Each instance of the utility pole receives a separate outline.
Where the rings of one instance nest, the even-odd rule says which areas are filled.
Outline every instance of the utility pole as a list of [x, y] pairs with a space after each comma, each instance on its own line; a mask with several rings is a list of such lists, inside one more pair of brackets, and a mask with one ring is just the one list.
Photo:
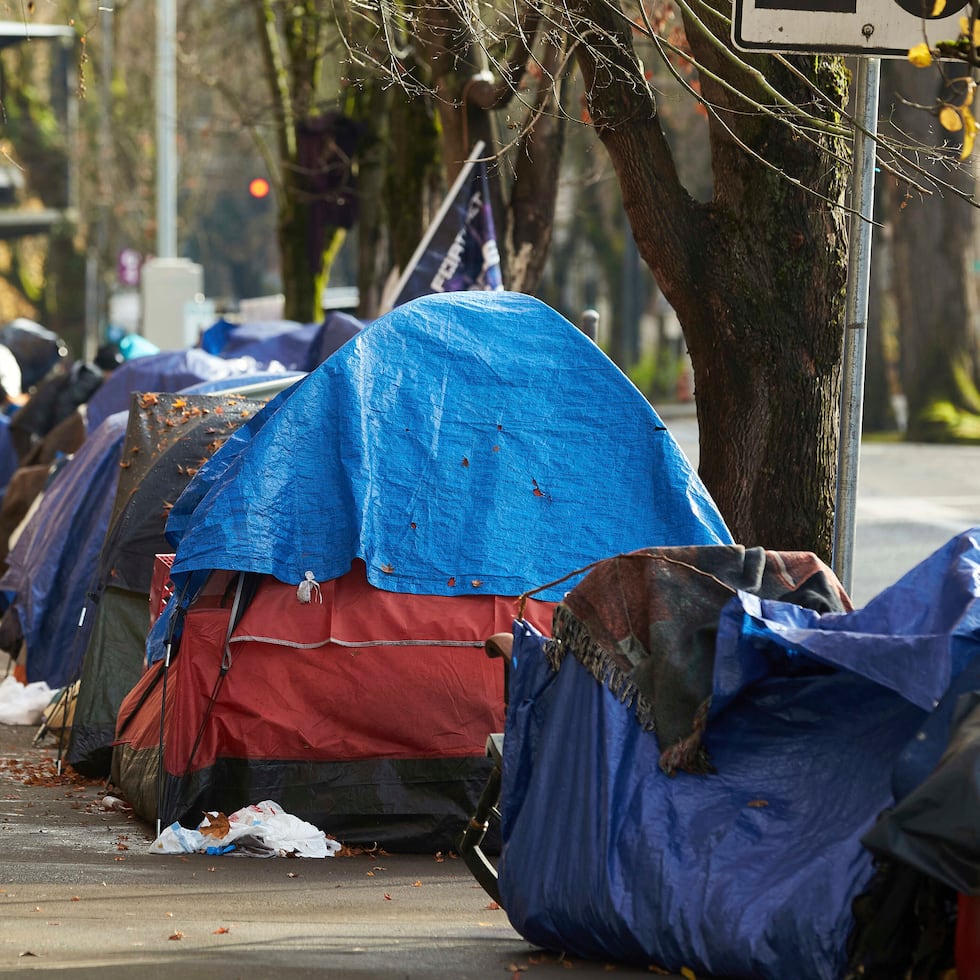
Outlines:
[[157, 59], [156, 88], [157, 156], [157, 258], [177, 258], [176, 220], [177, 216], [177, 149], [176, 132], [177, 110], [176, 79], [176, 0], [157, 0]]

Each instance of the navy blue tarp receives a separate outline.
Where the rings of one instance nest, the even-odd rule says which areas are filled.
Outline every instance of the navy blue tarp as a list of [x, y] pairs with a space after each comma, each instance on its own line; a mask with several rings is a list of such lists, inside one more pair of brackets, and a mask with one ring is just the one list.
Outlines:
[[277, 361], [290, 370], [309, 371], [310, 350], [322, 328], [322, 324], [301, 324], [294, 321], [283, 320], [279, 321], [260, 321], [227, 325], [225, 321], [220, 321], [202, 335], [201, 342], [202, 348], [218, 356], [227, 358], [246, 356], [265, 362]]
[[88, 617], [80, 622], [83, 608], [88, 608], [87, 591], [95, 576], [100, 552], [112, 510], [129, 411], [109, 416], [60, 469], [7, 558], [9, 567], [0, 580], [0, 589], [14, 593], [13, 605], [17, 612], [28, 653], [26, 666], [28, 682], [43, 681], [55, 689], [73, 681], [85, 650], [91, 623]]
[[287, 369], [305, 372], [311, 371], [360, 331], [364, 324], [352, 316], [341, 312], [330, 312], [321, 323], [303, 324], [293, 321], [252, 322], [236, 324], [223, 320], [217, 322], [202, 335], [201, 345], [204, 350], [221, 357], [250, 356], [259, 361], [282, 363]]
[[821, 614], [739, 592], [721, 611], [716, 649], [712, 708], [703, 740], [718, 771], [712, 775], [663, 774], [655, 735], [573, 656], [553, 672], [543, 653], [543, 638], [517, 624], [505, 744], [500, 882], [503, 903], [515, 928], [529, 941], [588, 957], [621, 959], [702, 974], [770, 980], [797, 977], [837, 980], [847, 965], [845, 942], [853, 925], [851, 903], [872, 877], [872, 856], [861, 840], [893, 800], [893, 780], [906, 792], [928, 773], [945, 747], [952, 709], [942, 718], [947, 698], [980, 651], [980, 527], [954, 539], [859, 611]]
[[[524, 294], [467, 292], [430, 295], [399, 307], [363, 329], [307, 377], [275, 399], [208, 462], [175, 504], [167, 534], [178, 545], [174, 581], [195, 570], [226, 568], [270, 574], [285, 582], [299, 583], [309, 570], [319, 582], [344, 575], [356, 556], [366, 561], [370, 584], [389, 591], [443, 595], [483, 593], [512, 596], [546, 584], [591, 561], [646, 544], [730, 543], [730, 534], [692, 466], [649, 403], [593, 342], [552, 309]], [[568, 585], [551, 585], [539, 598], [558, 598]]]
[[9, 426], [11, 417], [6, 415], [0, 415], [0, 497], [12, 477], [19, 464], [17, 453], [11, 435]]

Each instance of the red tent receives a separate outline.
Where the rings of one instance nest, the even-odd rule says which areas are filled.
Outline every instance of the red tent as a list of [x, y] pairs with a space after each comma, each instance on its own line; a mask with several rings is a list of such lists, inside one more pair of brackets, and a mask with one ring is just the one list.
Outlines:
[[[363, 563], [357, 559], [348, 575], [311, 587], [310, 602], [301, 602], [297, 587], [271, 578], [216, 572], [207, 591], [187, 612], [180, 640], [168, 666], [161, 662], [149, 670], [120, 706], [112, 779], [143, 818], [197, 823], [203, 810], [231, 811], [260, 800], [273, 799], [287, 810], [347, 842], [378, 842], [391, 849], [427, 851], [452, 848], [489, 773], [484, 748], [488, 733], [503, 730], [503, 665], [482, 653], [486, 637], [509, 629], [518, 609], [515, 600], [492, 595], [426, 596], [381, 591], [368, 584]], [[523, 614], [540, 629], [549, 631], [554, 604], [530, 599]], [[235, 594], [255, 590], [240, 616], [234, 614]], [[163, 777], [159, 781], [162, 730]]]

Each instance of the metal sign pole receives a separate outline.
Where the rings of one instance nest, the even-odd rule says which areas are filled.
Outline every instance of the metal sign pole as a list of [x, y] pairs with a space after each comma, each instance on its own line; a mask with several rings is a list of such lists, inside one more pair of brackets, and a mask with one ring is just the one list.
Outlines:
[[156, 128], [157, 132], [157, 258], [173, 258], [177, 256], [177, 146], [176, 37], [176, 0], [157, 0]]
[[874, 197], [876, 140], [880, 71], [879, 58], [858, 57], [855, 96], [855, 117], [859, 127], [854, 140], [851, 182], [851, 205], [846, 302], [846, 325], [844, 341], [837, 484], [832, 566], [845, 590], [850, 593], [852, 584], [856, 505], [863, 409], [867, 324]]

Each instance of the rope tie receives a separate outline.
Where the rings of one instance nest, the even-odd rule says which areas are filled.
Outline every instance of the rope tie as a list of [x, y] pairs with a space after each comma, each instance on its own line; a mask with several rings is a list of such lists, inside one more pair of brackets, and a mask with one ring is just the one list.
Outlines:
[[319, 583], [315, 580], [314, 573], [309, 570], [305, 572], [304, 580], [299, 585], [297, 589], [297, 598], [300, 603], [306, 604], [310, 603], [314, 595], [315, 595], [318, 602], [323, 603], [322, 595]]

